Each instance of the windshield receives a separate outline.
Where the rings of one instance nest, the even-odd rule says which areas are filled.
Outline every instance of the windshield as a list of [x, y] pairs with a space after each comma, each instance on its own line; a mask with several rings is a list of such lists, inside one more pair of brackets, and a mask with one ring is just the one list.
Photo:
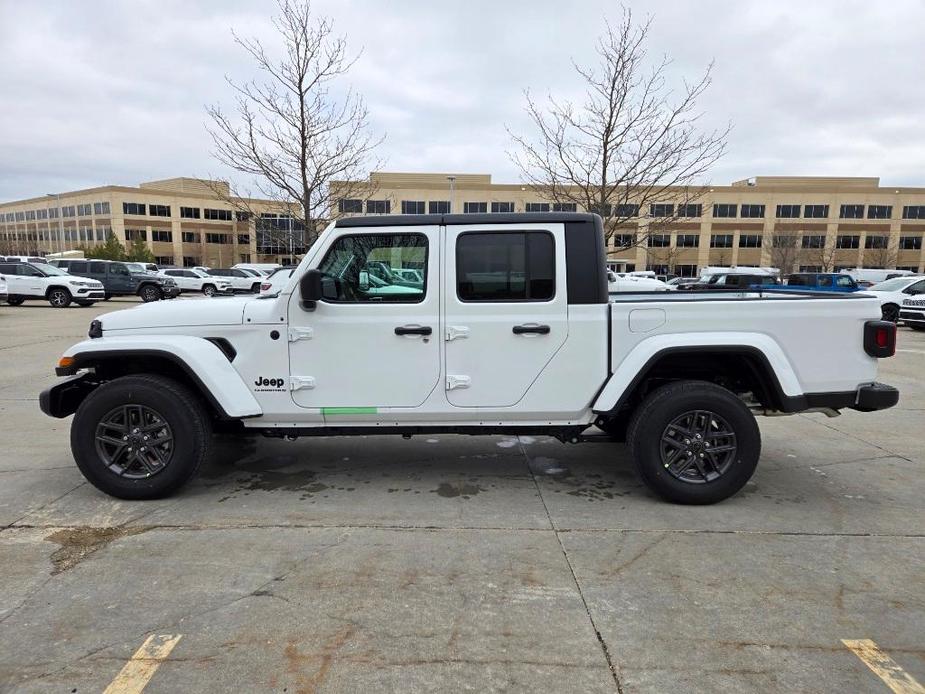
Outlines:
[[68, 275], [69, 273], [55, 266], [45, 264], [41, 264], [41, 266], [37, 268], [47, 275], [54, 276]]
[[917, 278], [901, 277], [903, 278], [894, 278], [875, 284], [868, 289], [875, 291], [898, 291], [903, 289], [910, 283], [917, 281]]
[[131, 272], [145, 272], [147, 271], [144, 265], [140, 263], [125, 263]]
[[201, 270], [192, 269], [191, 272], [192, 272], [199, 277], [209, 277], [208, 273], [205, 272]]

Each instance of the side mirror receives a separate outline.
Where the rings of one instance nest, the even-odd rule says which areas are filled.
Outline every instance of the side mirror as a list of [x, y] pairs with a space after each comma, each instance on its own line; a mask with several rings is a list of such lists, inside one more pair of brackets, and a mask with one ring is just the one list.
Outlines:
[[301, 305], [304, 310], [311, 311], [315, 309], [318, 301], [322, 298], [322, 283], [323, 273], [317, 269], [309, 269], [300, 280], [300, 287]]
[[369, 290], [369, 273], [366, 271], [361, 271], [359, 274], [359, 288], [364, 291]]

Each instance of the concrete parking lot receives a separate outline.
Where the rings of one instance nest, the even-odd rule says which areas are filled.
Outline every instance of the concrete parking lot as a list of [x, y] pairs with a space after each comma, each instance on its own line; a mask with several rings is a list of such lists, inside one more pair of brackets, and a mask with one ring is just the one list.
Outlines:
[[126, 691], [148, 680], [147, 692], [203, 691], [298, 692], [330, 691], [733, 692], [751, 691], [878, 692], [925, 682], [925, 334], [900, 328], [898, 355], [882, 364], [881, 380], [901, 388], [900, 405], [885, 412], [827, 418], [819, 414], [760, 419], [764, 442], [759, 471], [741, 494], [715, 507], [672, 506], [654, 499], [635, 478], [623, 447], [613, 444], [563, 445], [554, 440], [504, 437], [367, 437], [348, 439], [222, 441], [216, 458], [200, 478], [173, 499], [127, 503], [104, 496], [84, 480], [70, 459], [67, 420], [51, 420], [38, 411], [37, 393], [53, 381], [53, 366], [63, 349], [84, 336], [93, 316], [131, 304], [116, 300], [93, 307], [57, 310], [39, 302], [0, 311], [0, 692], [101, 692], [114, 681]]

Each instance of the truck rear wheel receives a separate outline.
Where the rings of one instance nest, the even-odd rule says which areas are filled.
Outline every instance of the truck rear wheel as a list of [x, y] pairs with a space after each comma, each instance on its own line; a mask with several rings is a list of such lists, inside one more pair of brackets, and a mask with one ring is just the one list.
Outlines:
[[633, 414], [628, 429], [627, 438], [637, 471], [645, 484], [653, 491], [667, 500], [685, 504], [710, 504], [726, 499], [740, 490], [751, 477], [757, 465], [761, 446], [760, 432], [752, 412], [735, 394], [715, 384], [702, 381], [678, 381], [659, 388], [648, 395]]
[[71, 447], [76, 463], [87, 480], [101, 491], [118, 498], [135, 500], [159, 498], [172, 494], [194, 476], [211, 450], [211, 425], [204, 408], [190, 390], [172, 379], [154, 375], [137, 375], [118, 378], [96, 388], [79, 406], [71, 425]]

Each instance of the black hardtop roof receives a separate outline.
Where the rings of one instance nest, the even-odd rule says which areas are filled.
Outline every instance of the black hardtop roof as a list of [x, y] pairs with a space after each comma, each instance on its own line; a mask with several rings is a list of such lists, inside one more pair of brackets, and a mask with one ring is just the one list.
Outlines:
[[458, 225], [483, 224], [561, 223], [593, 223], [597, 215], [589, 213], [547, 212], [537, 213], [494, 213], [460, 214], [392, 215], [374, 215], [343, 218], [336, 220], [335, 226], [339, 228], [388, 226]]

